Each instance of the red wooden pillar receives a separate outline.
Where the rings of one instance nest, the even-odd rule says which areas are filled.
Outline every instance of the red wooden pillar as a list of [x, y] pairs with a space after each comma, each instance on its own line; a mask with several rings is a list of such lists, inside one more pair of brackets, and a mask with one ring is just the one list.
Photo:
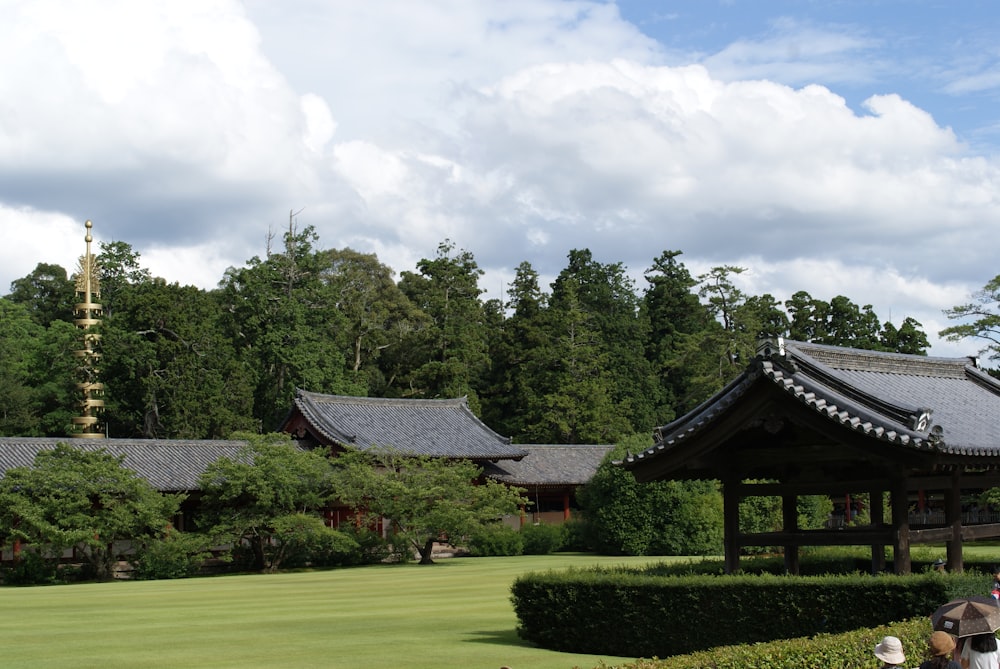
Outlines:
[[527, 522], [526, 512], [526, 508], [523, 504], [518, 508], [520, 509], [519, 524], [520, 527], [524, 527]]
[[570, 497], [568, 492], [563, 493], [563, 522], [570, 520]]

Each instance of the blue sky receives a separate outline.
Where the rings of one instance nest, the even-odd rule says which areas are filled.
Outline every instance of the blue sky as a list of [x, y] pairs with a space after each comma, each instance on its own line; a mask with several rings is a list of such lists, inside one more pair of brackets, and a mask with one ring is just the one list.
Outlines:
[[315, 226], [322, 246], [372, 252], [396, 271], [411, 270], [446, 238], [472, 253], [486, 273], [481, 286], [496, 297], [521, 261], [529, 261], [547, 282], [564, 267], [569, 250], [589, 247], [600, 262], [623, 262], [642, 289], [642, 273], [663, 250], [676, 250], [695, 275], [722, 264], [745, 267], [741, 288], [783, 300], [800, 289], [826, 301], [841, 293], [896, 322], [913, 315], [933, 337], [932, 355], [975, 354], [977, 342], [938, 342], [934, 334], [949, 324], [942, 314], [1000, 272], [996, 251], [1000, 220], [1000, 18], [993, 2], [871, 1], [589, 2], [585, 0], [373, 0], [361, 3], [320, 0], [179, 0], [169, 3], [122, 0], [7, 0], [0, 36], [0, 187], [0, 287], [30, 272], [39, 261], [73, 267], [83, 248], [84, 219], [93, 219], [95, 239], [129, 241], [155, 275], [211, 289], [229, 267], [265, 252], [268, 236], [286, 229], [290, 210], [299, 212], [297, 224]]

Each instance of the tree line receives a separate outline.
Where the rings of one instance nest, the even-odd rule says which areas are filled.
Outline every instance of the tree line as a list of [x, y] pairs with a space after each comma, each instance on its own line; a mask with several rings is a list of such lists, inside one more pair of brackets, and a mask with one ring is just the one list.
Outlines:
[[[568, 251], [567, 263], [546, 291], [530, 262], [520, 263], [503, 299], [484, 299], [479, 280], [483, 273], [472, 254], [444, 240], [433, 255], [398, 276], [373, 254], [321, 247], [313, 227], [298, 228], [291, 222], [281, 245], [226, 271], [216, 289], [206, 290], [153, 277], [128, 242], [102, 242], [98, 259], [102, 306], [100, 376], [107, 388], [103, 418], [110, 437], [199, 439], [227, 437], [238, 430], [264, 434], [275, 429], [290, 408], [296, 387], [331, 394], [418, 398], [468, 397], [469, 405], [490, 427], [520, 443], [614, 443], [631, 434], [644, 434], [693, 408], [741, 372], [752, 358], [761, 334], [867, 349], [925, 354], [929, 343], [920, 323], [907, 316], [898, 327], [840, 294], [825, 302], [801, 290], [782, 303], [770, 295], [747, 295], [735, 284], [742, 267], [722, 266], [693, 277], [675, 249], [663, 251], [643, 273], [645, 286], [638, 288], [622, 263], [600, 263], [587, 248]], [[80, 401], [74, 382], [80, 333], [73, 324], [74, 279], [59, 265], [39, 263], [29, 275], [13, 281], [0, 306], [0, 434], [8, 436], [65, 436]]]

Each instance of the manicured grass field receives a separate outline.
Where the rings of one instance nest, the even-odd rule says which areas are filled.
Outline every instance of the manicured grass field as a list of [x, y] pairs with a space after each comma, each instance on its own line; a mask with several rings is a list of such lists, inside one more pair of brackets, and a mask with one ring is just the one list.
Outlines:
[[613, 558], [584, 555], [559, 554], [508, 558], [456, 558], [439, 560], [436, 565], [384, 565], [326, 571], [267, 575], [246, 575], [166, 581], [125, 582], [22, 588], [0, 587], [0, 666], [5, 668], [112, 669], [264, 668], [385, 669], [498, 669], [505, 664], [513, 669], [592, 669], [603, 659], [611, 664], [616, 658], [560, 653], [538, 649], [521, 641], [515, 633], [516, 619], [509, 600], [509, 584], [522, 573], [596, 564], [641, 564], [670, 558]]

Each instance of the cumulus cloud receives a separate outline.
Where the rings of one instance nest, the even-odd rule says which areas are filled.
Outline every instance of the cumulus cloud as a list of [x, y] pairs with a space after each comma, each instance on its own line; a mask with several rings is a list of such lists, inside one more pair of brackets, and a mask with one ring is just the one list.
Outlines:
[[37, 261], [76, 262], [84, 218], [94, 219], [96, 239], [129, 241], [153, 270], [168, 279], [213, 288], [225, 269], [263, 252], [268, 230], [281, 234], [294, 210], [299, 225], [314, 225], [323, 245], [372, 252], [397, 271], [408, 270], [446, 239], [471, 252], [488, 273], [483, 285], [494, 297], [524, 259], [547, 278], [559, 273], [570, 249], [589, 248], [601, 262], [624, 262], [637, 277], [665, 249], [681, 250], [690, 267], [748, 265], [754, 293], [769, 292], [783, 299], [800, 289], [826, 300], [839, 293], [874, 306], [881, 317], [915, 315], [933, 333], [941, 313], [994, 275], [992, 247], [1000, 220], [1000, 162], [973, 150], [926, 111], [897, 93], [880, 92], [853, 106], [834, 87], [846, 63], [867, 59], [871, 66], [860, 78], [877, 75], [880, 40], [852, 27], [820, 27], [778, 21], [769, 35], [738, 40], [697, 62], [666, 64], [673, 55], [621, 17], [615, 4], [547, 0], [336, 3], [298, 0], [290, 7], [260, 0], [155, 3], [36, 0], [13, 3], [0, 29], [0, 124], [0, 227], [21, 246], [0, 251], [0, 286], [29, 272]]

